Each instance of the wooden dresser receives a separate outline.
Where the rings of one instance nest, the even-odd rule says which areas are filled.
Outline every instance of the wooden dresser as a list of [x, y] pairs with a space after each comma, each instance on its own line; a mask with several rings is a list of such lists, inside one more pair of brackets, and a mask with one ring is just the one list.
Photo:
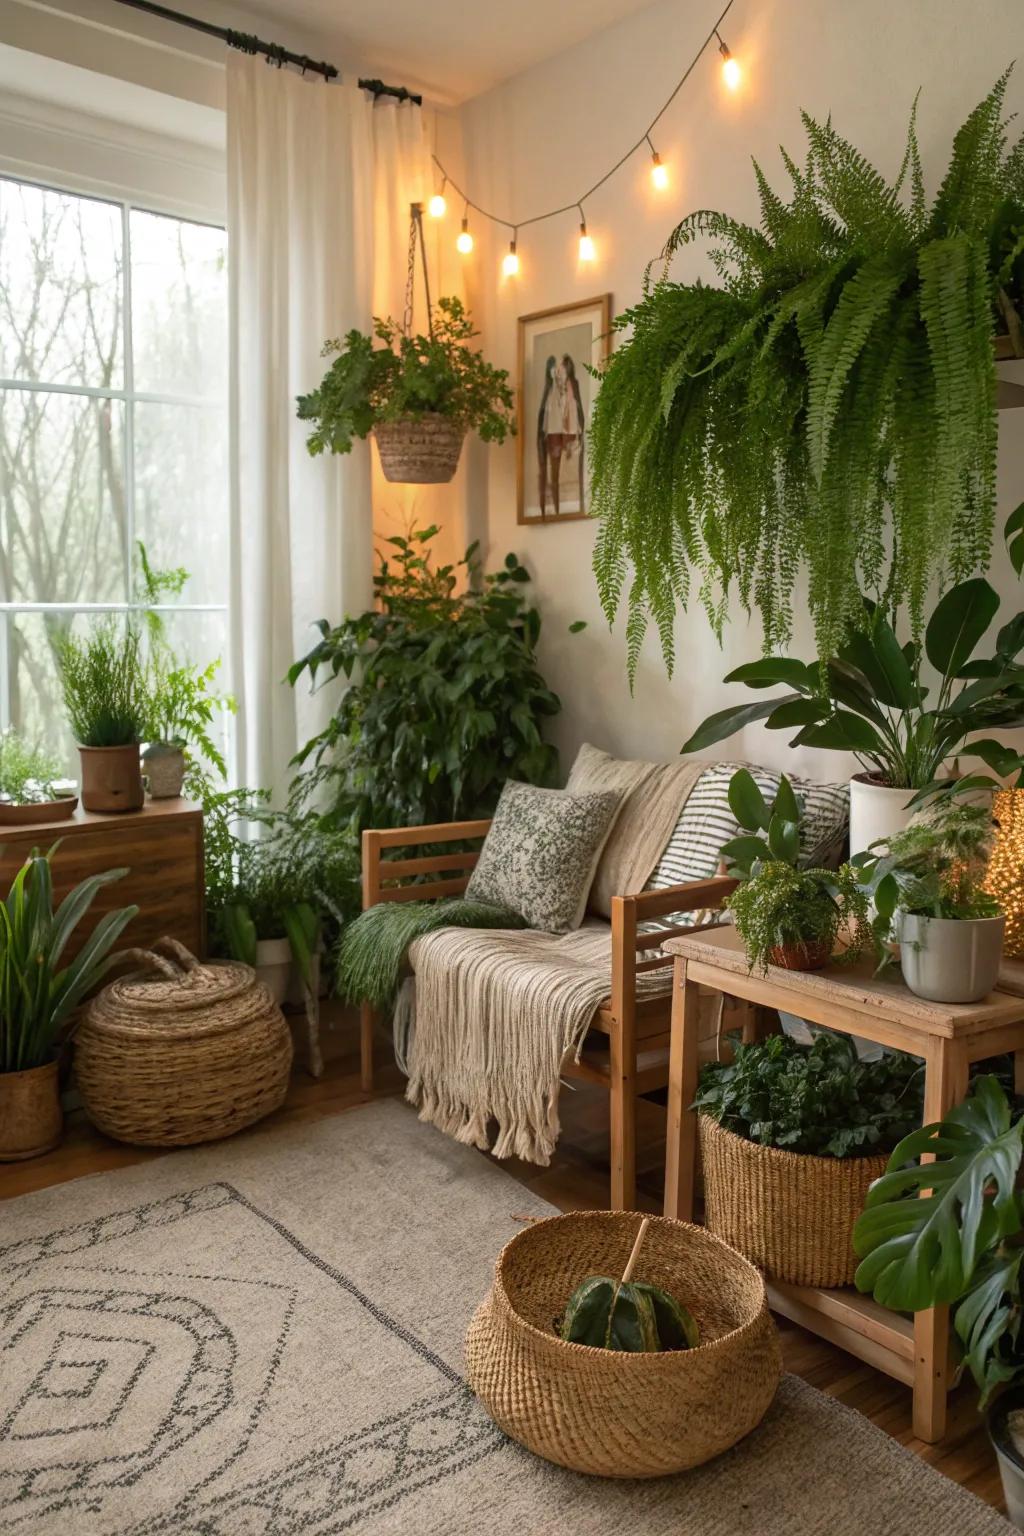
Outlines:
[[90, 875], [121, 867], [128, 869], [124, 878], [100, 889], [68, 952], [72, 954], [93, 928], [89, 918], [134, 903], [141, 909], [120, 940], [119, 947], [145, 947], [166, 934], [174, 937], [199, 956], [205, 951], [205, 919], [202, 811], [198, 806], [180, 799], [149, 801], [140, 811], [101, 815], [78, 809], [73, 819], [63, 822], [0, 827], [0, 897], [5, 897], [18, 868], [34, 847], [43, 852], [60, 842], [52, 863], [56, 904], [73, 886]]

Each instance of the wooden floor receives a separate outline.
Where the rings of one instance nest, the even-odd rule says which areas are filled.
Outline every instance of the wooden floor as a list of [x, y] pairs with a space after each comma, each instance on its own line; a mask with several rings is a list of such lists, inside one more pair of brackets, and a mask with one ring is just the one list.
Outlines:
[[[976, 1397], [968, 1384], [959, 1390], [951, 1402], [951, 1430], [943, 1444], [927, 1447], [912, 1436], [910, 1390], [791, 1323], [779, 1319], [786, 1368], [860, 1412], [933, 1465], [993, 1505], [1003, 1508], [997, 1466], [976, 1409]], [[603, 1207], [607, 1202], [607, 1097], [599, 1091], [578, 1085], [562, 1094], [562, 1132], [555, 1161], [547, 1170], [513, 1160], [501, 1165], [536, 1194], [562, 1209]], [[78, 1111], [68, 1117], [64, 1141], [53, 1153], [21, 1164], [0, 1165], [0, 1198], [9, 1198], [82, 1176], [127, 1166], [164, 1153], [128, 1147], [106, 1139]], [[295, 1124], [342, 1112], [365, 1101], [360, 1092], [354, 1023], [342, 1019], [324, 1034], [325, 1074], [315, 1083], [297, 1062], [288, 1101], [275, 1117], [280, 1123]], [[660, 1211], [664, 1126], [664, 1111], [641, 1100], [639, 1122], [640, 1207]], [[401, 1094], [403, 1082], [382, 1040], [375, 1098]]]

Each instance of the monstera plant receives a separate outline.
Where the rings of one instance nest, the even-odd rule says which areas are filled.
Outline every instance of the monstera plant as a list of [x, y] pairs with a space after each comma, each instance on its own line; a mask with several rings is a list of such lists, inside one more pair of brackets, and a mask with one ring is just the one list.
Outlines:
[[[803, 169], [783, 151], [792, 191], [780, 196], [755, 163], [761, 208], [759, 228], [705, 209], [682, 220], [665, 246], [665, 269], [615, 326], [632, 333], [613, 352], [596, 398], [591, 433], [593, 505], [600, 522], [594, 560], [602, 602], [610, 621], [628, 588], [627, 646], [632, 676], [648, 624], [655, 622], [671, 669], [675, 611], [696, 590], [719, 631], [735, 599], [761, 614], [766, 653], [783, 648], [791, 632], [794, 579], [805, 565], [819, 658], [836, 655], [850, 627], [860, 625], [864, 589], [909, 612], [911, 632], [920, 636], [929, 585], [962, 581], [987, 565], [995, 507], [996, 411], [995, 336], [1024, 354], [1024, 145], [1007, 146], [1003, 109], [1008, 70], [956, 133], [947, 175], [928, 205], [912, 116], [899, 174], [889, 182], [828, 122], [803, 116], [809, 149]], [[669, 281], [668, 261], [677, 250], [707, 236], [718, 283]]]

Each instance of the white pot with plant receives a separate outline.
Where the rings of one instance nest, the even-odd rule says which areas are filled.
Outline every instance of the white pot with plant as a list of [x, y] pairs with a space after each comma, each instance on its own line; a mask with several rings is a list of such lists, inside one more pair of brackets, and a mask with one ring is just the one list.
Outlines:
[[[846, 751], [858, 757], [862, 770], [851, 779], [850, 850], [852, 856], [904, 829], [921, 803], [950, 784], [958, 756], [976, 757], [1000, 777], [974, 772], [960, 782], [961, 790], [997, 788], [1006, 776], [1024, 774], [1024, 756], [977, 732], [1024, 725], [1024, 695], [1018, 658], [1024, 647], [1024, 613], [1018, 613], [997, 631], [992, 655], [974, 658], [975, 650], [997, 615], [1000, 600], [990, 584], [981, 577], [960, 582], [939, 600], [926, 626], [923, 644], [901, 644], [883, 610], [865, 602], [864, 627], [853, 630], [826, 669], [788, 657], [769, 657], [737, 668], [725, 678], [760, 691], [782, 683], [790, 692], [723, 710], [705, 720], [683, 747], [684, 752], [706, 749], [754, 721], [763, 720], [768, 729], [797, 730], [790, 744]], [[929, 666], [936, 676], [924, 678]]]
[[983, 888], [992, 838], [992, 815], [987, 807], [962, 803], [950, 795], [939, 799], [910, 826], [890, 838], [880, 850], [857, 856], [861, 872], [874, 900], [876, 935], [883, 940], [890, 934], [900, 946], [900, 961], [907, 986], [917, 995], [935, 1002], [970, 1003], [985, 997], [996, 985], [1001, 960], [1005, 920], [997, 900]]
[[234, 708], [234, 700], [214, 692], [220, 661], [216, 659], [204, 668], [188, 663], [181, 663], [169, 652], [160, 646], [155, 652], [152, 718], [149, 739], [142, 756], [150, 796], [156, 800], [181, 796], [189, 759], [189, 748], [194, 749], [215, 766], [222, 778], [227, 774], [222, 752], [211, 737], [217, 712]]

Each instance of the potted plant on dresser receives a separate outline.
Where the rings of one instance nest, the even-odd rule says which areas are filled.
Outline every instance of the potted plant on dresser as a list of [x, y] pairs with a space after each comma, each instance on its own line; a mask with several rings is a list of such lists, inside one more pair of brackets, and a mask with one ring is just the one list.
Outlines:
[[11, 726], [0, 732], [0, 826], [43, 821], [56, 821], [71, 818], [78, 803], [74, 782], [64, 777], [60, 764], [52, 754], [30, 744], [15, 727]]
[[46, 1152], [59, 1142], [62, 1122], [58, 1090], [59, 1050], [68, 1037], [74, 1010], [118, 958], [112, 947], [139, 908], [130, 906], [104, 914], [69, 961], [66, 949], [99, 889], [126, 874], [122, 868], [89, 877], [72, 890], [54, 913], [50, 855], [35, 854], [21, 867], [0, 910], [0, 1161], [20, 1160]]
[[67, 634], [58, 649], [58, 664], [66, 711], [79, 748], [81, 768], [81, 802], [88, 812], [125, 812], [140, 809], [144, 802], [140, 757], [141, 745], [146, 736], [152, 705], [151, 677], [140, 633], [131, 622], [122, 625], [112, 618], [96, 623], [83, 639]]
[[985, 997], [996, 985], [1002, 953], [1005, 920], [998, 901], [984, 889], [993, 830], [992, 816], [987, 806], [966, 804], [947, 797], [876, 851], [856, 856], [863, 878], [871, 891], [876, 911], [875, 932], [883, 943], [890, 933], [898, 944], [904, 980], [914, 994], [935, 1002], [970, 1003]]
[[1020, 1185], [1024, 1124], [1019, 1108], [1012, 1110], [996, 1077], [977, 1078], [971, 1096], [938, 1123], [914, 1130], [893, 1149], [886, 1174], [871, 1187], [854, 1232], [854, 1246], [861, 1260], [856, 1273], [856, 1286], [893, 1310], [914, 1312], [948, 1304], [963, 1351], [961, 1368], [974, 1377], [998, 1457], [1009, 1516], [1014, 1525], [1024, 1530], [1024, 1362], [1022, 1274], [1024, 1259], [1024, 1193]]
[[[1024, 781], [1024, 757], [981, 733], [1024, 725], [1024, 672], [1017, 661], [1024, 647], [1024, 611], [1000, 626], [989, 654], [974, 655], [1000, 608], [998, 595], [982, 577], [958, 583], [938, 601], [925, 628], [923, 645], [901, 644], [884, 612], [865, 602], [864, 626], [853, 629], [826, 668], [785, 656], [766, 657], [733, 670], [725, 679], [762, 692], [758, 701], [731, 706], [707, 718], [684, 745], [683, 752], [705, 750], [759, 719], [771, 730], [797, 731], [789, 744], [853, 752], [862, 768], [851, 780], [850, 847], [853, 856], [906, 827], [917, 804], [951, 786], [957, 755], [974, 757], [1001, 776]], [[962, 787], [991, 787], [997, 782], [984, 773], [971, 773]], [[938, 682], [925, 687], [921, 673], [926, 662], [938, 673]], [[788, 692], [764, 699], [762, 691], [782, 684]]]

